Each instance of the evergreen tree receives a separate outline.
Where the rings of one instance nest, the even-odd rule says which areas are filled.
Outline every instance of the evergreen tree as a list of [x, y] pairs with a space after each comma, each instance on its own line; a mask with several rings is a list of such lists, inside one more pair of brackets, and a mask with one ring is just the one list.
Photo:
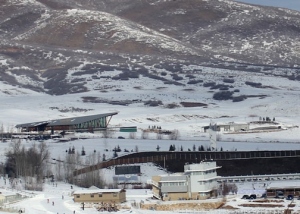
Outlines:
[[193, 151], [196, 151], [196, 147], [194, 143], [193, 147]]
[[181, 151], [183, 151], [183, 148], [181, 144], [180, 152]]
[[115, 148], [113, 156], [114, 158], [118, 157], [118, 154]]
[[121, 149], [119, 145], [117, 147], [117, 152], [121, 152]]
[[135, 148], [135, 152], [139, 152], [138, 146], [136, 144]]
[[82, 148], [81, 155], [83, 156], [87, 155], [86, 154], [83, 146]]

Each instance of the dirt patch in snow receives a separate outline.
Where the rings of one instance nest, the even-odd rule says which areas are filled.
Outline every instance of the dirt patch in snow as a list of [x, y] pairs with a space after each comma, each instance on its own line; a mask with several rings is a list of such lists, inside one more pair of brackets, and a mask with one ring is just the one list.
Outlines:
[[224, 204], [223, 202], [205, 203], [200, 202], [198, 203], [180, 203], [162, 204], [141, 204], [141, 209], [150, 210], [163, 211], [182, 210], [207, 210], [218, 209], [218, 208], [223, 206]]
[[257, 208], [255, 207], [266, 208], [273, 208], [278, 207], [276, 208], [281, 207], [285, 207], [281, 204], [242, 204], [238, 206], [246, 207], [250, 207]]

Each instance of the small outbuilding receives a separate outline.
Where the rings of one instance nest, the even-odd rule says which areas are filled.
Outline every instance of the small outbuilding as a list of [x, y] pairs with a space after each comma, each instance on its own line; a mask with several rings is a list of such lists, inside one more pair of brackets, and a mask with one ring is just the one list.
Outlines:
[[300, 186], [299, 182], [292, 181], [288, 181], [282, 182], [274, 182], [270, 183], [266, 190], [267, 197], [276, 197], [279, 192], [283, 194], [284, 196], [291, 195], [295, 196], [296, 197], [300, 196]]
[[121, 203], [126, 201], [126, 191], [123, 189], [88, 189], [84, 190], [78, 190], [73, 193], [74, 198], [74, 202], [96, 203]]

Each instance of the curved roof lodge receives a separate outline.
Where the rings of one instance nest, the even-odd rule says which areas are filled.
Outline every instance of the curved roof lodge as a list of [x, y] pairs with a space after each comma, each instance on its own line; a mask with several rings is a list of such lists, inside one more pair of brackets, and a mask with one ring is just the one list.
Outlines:
[[70, 131], [68, 130], [75, 131], [88, 131], [105, 130], [107, 127], [113, 115], [119, 114], [116, 112], [112, 113], [109, 113], [93, 115], [77, 117], [67, 118], [61, 119], [57, 119], [46, 121], [35, 122], [15, 125], [17, 126], [15, 127], [21, 129], [22, 132], [30, 132], [35, 131], [39, 132], [44, 131]]

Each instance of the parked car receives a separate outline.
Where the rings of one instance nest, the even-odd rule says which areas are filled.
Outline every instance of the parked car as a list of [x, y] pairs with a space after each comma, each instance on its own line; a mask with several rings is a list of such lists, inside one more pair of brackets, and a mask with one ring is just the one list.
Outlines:
[[293, 200], [294, 198], [294, 196], [292, 195], [288, 195], [286, 198], [286, 200]]
[[249, 196], [250, 195], [243, 195], [241, 199], [247, 199]]
[[275, 198], [282, 199], [284, 199], [284, 195], [282, 191], [278, 191], [277, 193], [276, 191], [276, 195]]
[[256, 194], [252, 194], [246, 199], [252, 199], [250, 200], [256, 199]]

